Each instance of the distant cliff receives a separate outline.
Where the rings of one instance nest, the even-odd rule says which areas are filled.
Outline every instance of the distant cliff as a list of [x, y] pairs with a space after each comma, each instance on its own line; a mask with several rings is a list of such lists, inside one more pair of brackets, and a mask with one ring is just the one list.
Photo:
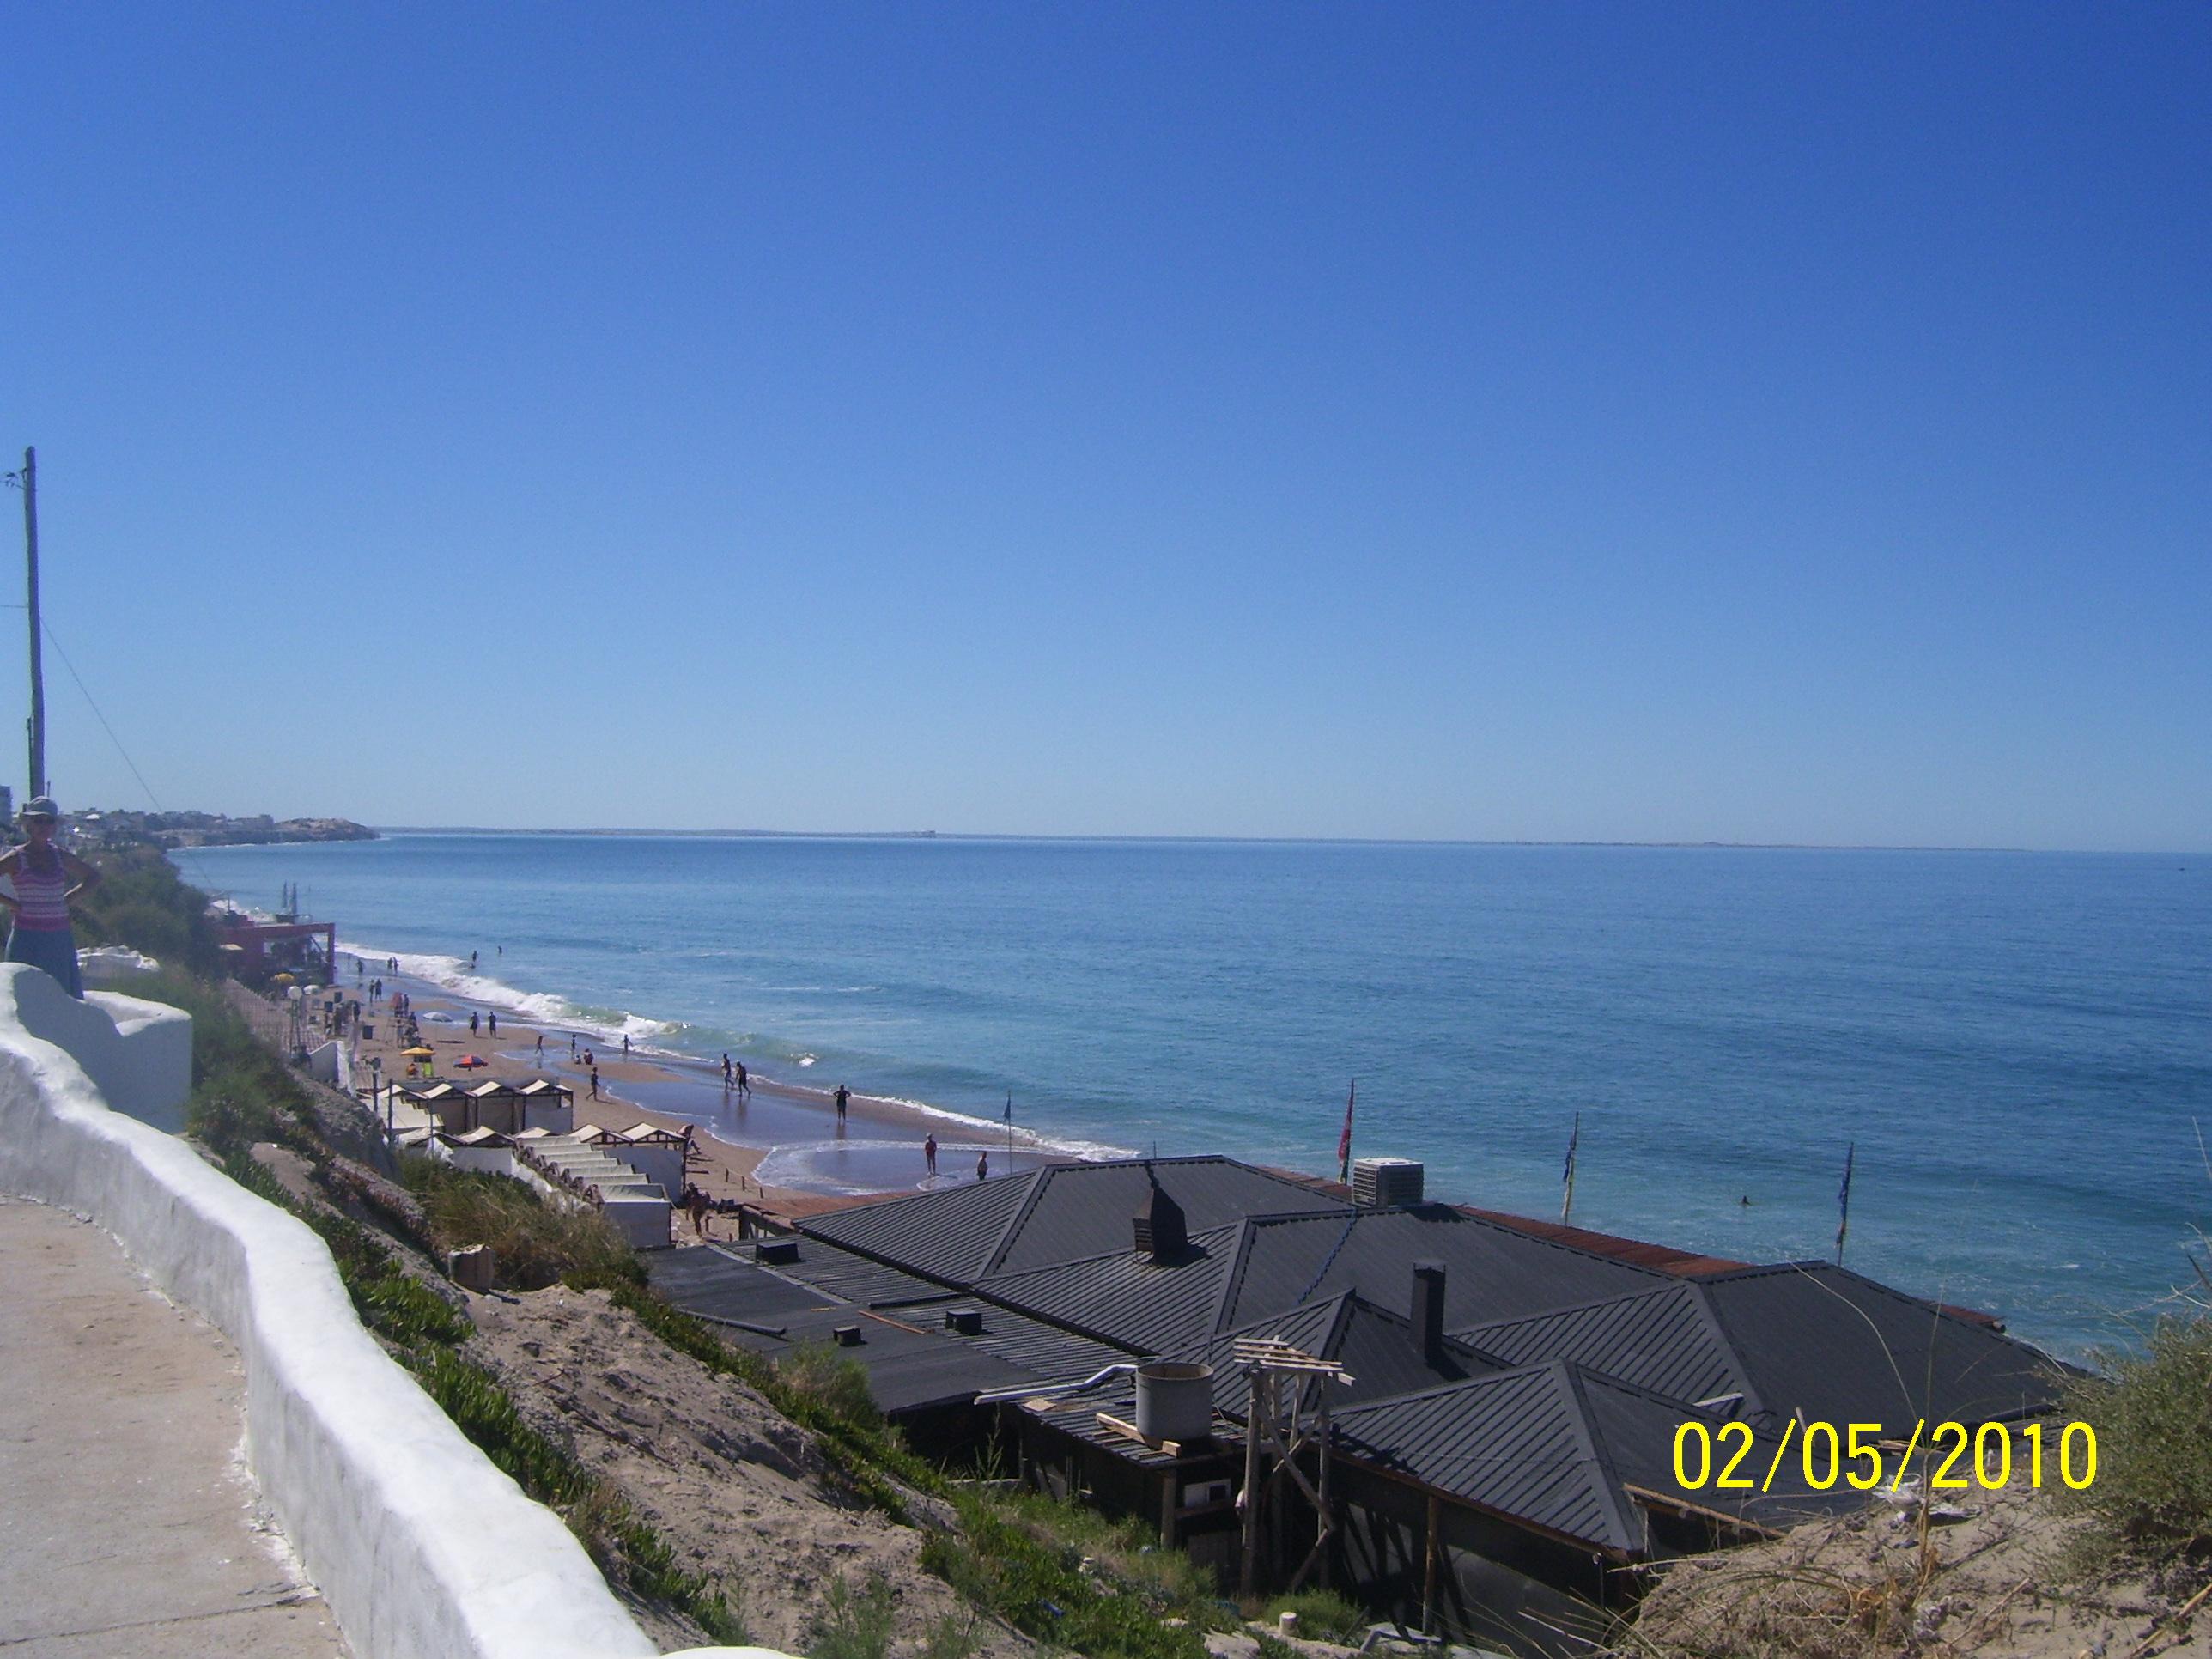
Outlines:
[[67, 826], [82, 841], [110, 846], [143, 842], [168, 849], [191, 847], [372, 840], [380, 836], [374, 829], [340, 817], [274, 819], [267, 815], [234, 818], [226, 815], [189, 811], [147, 812], [118, 811], [69, 814]]

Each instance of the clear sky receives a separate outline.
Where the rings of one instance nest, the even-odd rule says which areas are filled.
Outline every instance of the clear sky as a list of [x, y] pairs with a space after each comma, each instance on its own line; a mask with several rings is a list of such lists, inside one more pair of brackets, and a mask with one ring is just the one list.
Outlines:
[[[2204, 850], [2212, 837], [2212, 10], [2203, 5], [621, 5], [58, 6], [0, 4], [0, 451], [38, 445], [47, 621], [161, 805], [422, 823], [1920, 843]], [[50, 769], [65, 806], [150, 804], [50, 650]], [[0, 613], [0, 730], [27, 708], [21, 611]]]

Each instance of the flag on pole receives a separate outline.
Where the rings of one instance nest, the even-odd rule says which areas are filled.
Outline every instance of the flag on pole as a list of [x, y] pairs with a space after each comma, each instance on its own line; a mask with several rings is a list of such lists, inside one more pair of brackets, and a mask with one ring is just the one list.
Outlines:
[[1839, 1223], [1836, 1241], [1836, 1252], [1838, 1266], [1842, 1262], [1848, 1227], [1848, 1211], [1855, 1157], [1855, 1142], [1847, 1147], [1846, 1163], [1838, 1194]]
[[1356, 1079], [1352, 1084], [1338, 1147], [1340, 1167], [1340, 1181], [1348, 1183], [1350, 1176], [1351, 1153], [1354, 1105], [1356, 1099]]
[[1004, 1121], [1010, 1124], [1012, 1121], [1012, 1101], [1011, 1095], [1009, 1091], [1006, 1099], [1004, 1115]]
[[1567, 1223], [1570, 1216], [1574, 1188], [1576, 1159], [1579, 1133], [1579, 1111], [1575, 1115], [1563, 1174], [1564, 1194], [1562, 1212], [1562, 1224]]

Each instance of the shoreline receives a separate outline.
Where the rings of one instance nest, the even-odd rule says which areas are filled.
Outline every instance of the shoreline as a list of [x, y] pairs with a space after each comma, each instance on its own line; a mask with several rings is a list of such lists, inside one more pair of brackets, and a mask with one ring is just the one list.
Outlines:
[[[689, 1178], [712, 1199], [741, 1200], [793, 1218], [976, 1181], [979, 1156], [994, 1176], [1116, 1149], [1067, 1146], [1028, 1131], [896, 1097], [851, 1092], [844, 1123], [834, 1113], [834, 1085], [818, 1086], [750, 1071], [747, 1094], [724, 1088], [715, 1061], [632, 1042], [629, 1054], [622, 1053], [623, 1029], [589, 1020], [546, 1018], [566, 998], [523, 992], [449, 958], [466, 988], [441, 982], [424, 958], [388, 952], [380, 957], [341, 941], [341, 966], [363, 963], [361, 973], [341, 972], [334, 988], [362, 1001], [364, 1022], [374, 1033], [356, 1043], [356, 1082], [372, 1057], [382, 1058], [386, 1078], [404, 1078], [407, 1067], [389, 1012], [393, 989], [406, 992], [440, 1079], [465, 1083], [550, 1077], [575, 1090], [575, 1124], [623, 1130], [641, 1124], [695, 1136]], [[939, 1139], [939, 1171], [933, 1178], [925, 1162], [924, 1140]], [[499, 1029], [469, 1031], [470, 1014], [496, 1016]], [[385, 981], [385, 996], [372, 1009], [366, 988], [371, 980]], [[669, 1030], [668, 1024], [631, 1015], [623, 1024]], [[592, 1054], [600, 1081], [594, 1098], [584, 1054]], [[471, 1054], [484, 1060], [481, 1068], [461, 1069], [456, 1062]], [[403, 964], [396, 974], [376, 965], [396, 958]]]

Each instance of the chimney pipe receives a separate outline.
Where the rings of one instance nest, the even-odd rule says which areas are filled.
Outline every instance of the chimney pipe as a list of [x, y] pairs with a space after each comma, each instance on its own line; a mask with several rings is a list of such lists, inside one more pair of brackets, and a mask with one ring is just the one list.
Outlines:
[[1424, 1359], [1432, 1366], [1441, 1366], [1444, 1358], [1444, 1316], [1446, 1271], [1442, 1261], [1425, 1261], [1413, 1263], [1412, 1317]]

